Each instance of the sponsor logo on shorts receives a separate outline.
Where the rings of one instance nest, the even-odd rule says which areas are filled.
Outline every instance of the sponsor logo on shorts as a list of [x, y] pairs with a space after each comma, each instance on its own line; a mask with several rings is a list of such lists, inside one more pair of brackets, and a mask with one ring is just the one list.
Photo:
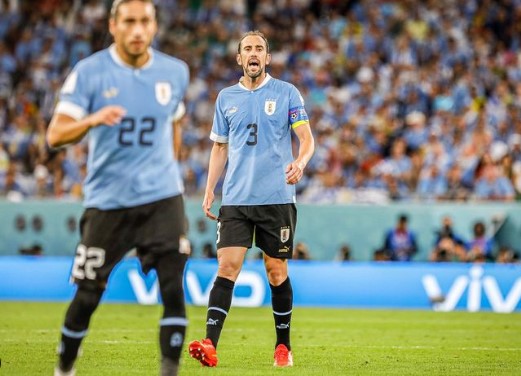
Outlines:
[[290, 250], [291, 249], [287, 246], [282, 247], [284, 248], [280, 248], [278, 252], [281, 253], [288, 253]]

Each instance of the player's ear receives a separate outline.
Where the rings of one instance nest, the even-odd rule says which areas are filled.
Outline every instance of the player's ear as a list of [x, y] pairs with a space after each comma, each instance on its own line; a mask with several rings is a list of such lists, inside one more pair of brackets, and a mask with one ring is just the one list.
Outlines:
[[109, 31], [113, 38], [115, 35], [115, 30], [116, 26], [115, 25], [115, 21], [113, 17], [112, 16], [109, 20]]
[[269, 65], [271, 61], [271, 54], [268, 53], [266, 59], [266, 65]]
[[236, 54], [236, 58], [237, 64], [241, 66], [242, 65], [242, 61], [241, 56], [240, 54]]

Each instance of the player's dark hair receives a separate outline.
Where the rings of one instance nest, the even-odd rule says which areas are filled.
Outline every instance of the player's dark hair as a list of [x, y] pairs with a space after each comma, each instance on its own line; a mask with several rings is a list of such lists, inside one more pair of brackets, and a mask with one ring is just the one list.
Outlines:
[[[134, 0], [114, 0], [110, 11], [110, 17], [111, 19], [115, 19], [117, 17], [117, 13], [121, 5], [127, 3], [131, 1], [136, 1]], [[137, 1], [141, 1], [144, 3], [149, 3], [153, 5], [155, 11], [155, 6], [153, 0], [139, 0]]]
[[244, 34], [243, 35], [240, 40], [238, 44], [238, 45], [237, 53], [240, 53], [241, 49], [241, 44], [244, 38], [248, 37], [249, 36], [258, 36], [262, 38], [265, 41], [267, 53], [269, 53], [269, 44], [267, 39], [262, 32], [258, 31], [259, 30], [255, 30], [253, 31], [249, 31]]

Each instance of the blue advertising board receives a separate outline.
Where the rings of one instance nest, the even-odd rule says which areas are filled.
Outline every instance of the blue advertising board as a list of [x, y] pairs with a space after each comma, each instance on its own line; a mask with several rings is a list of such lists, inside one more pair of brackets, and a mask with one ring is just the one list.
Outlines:
[[[444, 263], [388, 263], [364, 262], [348, 263], [311, 261], [290, 261], [290, 272], [294, 293], [294, 306], [377, 308], [424, 309], [443, 311], [461, 310], [476, 311], [482, 310], [506, 313], [521, 310], [521, 265]], [[72, 266], [72, 259], [68, 257], [36, 257], [6, 256], [0, 258], [0, 300], [66, 301], [73, 296], [74, 286], [69, 283], [69, 273]], [[118, 265], [111, 277], [104, 298], [104, 302], [123, 302], [145, 304], [157, 304], [160, 300], [157, 278], [153, 271], [147, 275], [142, 274], [137, 258], [127, 258]], [[247, 260], [237, 281], [232, 304], [236, 306], [256, 307], [270, 304], [270, 292], [262, 261]], [[187, 264], [185, 279], [185, 292], [187, 303], [206, 306], [217, 268], [216, 260], [191, 260]]]

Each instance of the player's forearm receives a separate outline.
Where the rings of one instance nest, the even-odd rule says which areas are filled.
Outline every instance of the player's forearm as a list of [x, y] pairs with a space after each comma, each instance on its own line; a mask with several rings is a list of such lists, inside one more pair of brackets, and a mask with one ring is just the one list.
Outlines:
[[90, 116], [78, 121], [64, 115], [58, 115], [52, 118], [46, 137], [50, 147], [58, 147], [77, 142], [81, 140], [93, 125]]
[[179, 160], [182, 144], [182, 134], [183, 132], [181, 122], [180, 120], [176, 120], [178, 121], [174, 121], [173, 128], [173, 137], [174, 155], [175, 159]]
[[211, 152], [208, 172], [208, 176], [206, 190], [213, 192], [224, 170], [228, 156], [228, 149], [227, 144], [214, 143], [214, 145]]
[[314, 140], [310, 133], [309, 136], [301, 138], [300, 141], [299, 150], [298, 155], [295, 161], [303, 170], [308, 163], [312, 156], [314, 152]]

